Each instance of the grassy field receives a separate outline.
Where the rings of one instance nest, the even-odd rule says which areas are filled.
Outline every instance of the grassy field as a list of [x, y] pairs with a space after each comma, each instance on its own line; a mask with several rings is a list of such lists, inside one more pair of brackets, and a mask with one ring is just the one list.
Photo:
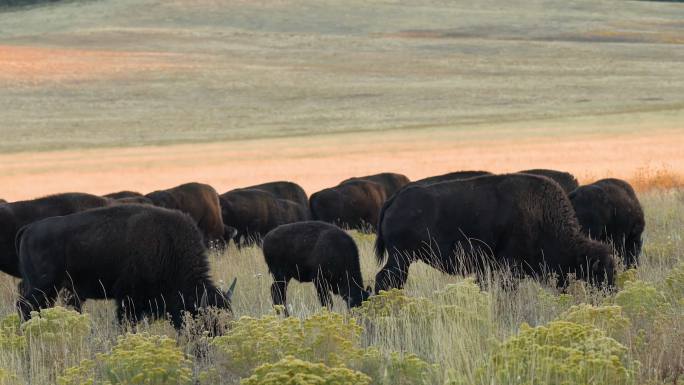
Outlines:
[[[610, 114], [661, 112], [663, 120], [684, 107], [684, 8], [676, 3], [621, 1], [477, 1], [413, 0], [409, 1], [215, 0], [105, 0], [67, 2], [0, 12], [0, 152], [221, 141], [237, 139], [440, 127], [469, 133], [495, 123], [582, 117], [590, 124]], [[560, 129], [547, 128], [546, 134], [555, 134]], [[681, 124], [681, 113], [674, 118]]]
[[[490, 287], [483, 291], [463, 277], [444, 275], [421, 264], [412, 266], [405, 293], [376, 298], [363, 312], [349, 313], [339, 299], [335, 299], [334, 311], [344, 315], [339, 319], [320, 311], [312, 284], [292, 283], [288, 295], [293, 319], [271, 318], [270, 278], [260, 250], [256, 248], [238, 250], [232, 247], [224, 254], [211, 254], [213, 277], [225, 287], [234, 276], [239, 279], [234, 301], [235, 318], [243, 318], [223, 337], [212, 344], [190, 325], [178, 336], [166, 322], [141, 323], [137, 331], [169, 336], [192, 360], [186, 364], [192, 378], [208, 383], [235, 384], [240, 376], [248, 376], [256, 366], [279, 359], [287, 353], [302, 359], [361, 370], [370, 374], [376, 384], [520, 384], [551, 384], [563, 370], [580, 372], [591, 359], [585, 351], [597, 351], [596, 366], [589, 368], [590, 380], [573, 377], [568, 384], [679, 384], [683, 382], [684, 349], [684, 257], [681, 230], [684, 225], [684, 196], [682, 192], [671, 191], [641, 194], [647, 218], [644, 253], [638, 270], [620, 274], [620, 292], [608, 293], [575, 281], [564, 294], [552, 286], [530, 279], [521, 282], [515, 291], [503, 291], [497, 283], [506, 273], [495, 275]], [[60, 315], [21, 331], [13, 331], [6, 317], [0, 332], [0, 366], [17, 376], [15, 382], [7, 378], [3, 384], [30, 383], [50, 384], [69, 367], [88, 359], [95, 360], [98, 370], [126, 369], [134, 373], [145, 372], [144, 361], [106, 358], [97, 354], [107, 353], [126, 330], [116, 325], [112, 303], [90, 301], [86, 306], [87, 321], [78, 320], [75, 315]], [[522, 377], [517, 379], [501, 374], [501, 368], [493, 365], [495, 354], [507, 351], [506, 342], [529, 330], [523, 325], [551, 327], [559, 320], [568, 320], [600, 330], [600, 338], [582, 342], [582, 335], [567, 331], [581, 348], [579, 362], [555, 352], [557, 358], [570, 360], [560, 369], [543, 362], [545, 341], [538, 342], [537, 350], [526, 355], [518, 349], [507, 359], [511, 366], [502, 373], [518, 373], [513, 368], [517, 365]], [[354, 233], [361, 255], [365, 282], [372, 285], [377, 268], [372, 253], [373, 236]], [[0, 282], [0, 316], [12, 316], [16, 282], [3, 276]], [[609, 371], [600, 361], [615, 353], [620, 367], [629, 373], [627, 377]], [[296, 330], [310, 337], [301, 341], [301, 351], [288, 347], [283, 338], [296, 340]], [[184, 366], [170, 359], [147, 368], [148, 377], [155, 367], [171, 368]], [[139, 352], [132, 348], [126, 351], [132, 357], [147, 350], [149, 354], [169, 355], [142, 345]], [[81, 365], [81, 375], [103, 381], [104, 371], [97, 377], [87, 365]], [[366, 350], [360, 364], [357, 353], [343, 342], [347, 338], [355, 349]], [[603, 345], [608, 341], [618, 344], [614, 353], [607, 353]], [[82, 384], [76, 378], [62, 379], [61, 384]], [[555, 349], [570, 349], [571, 342], [559, 342]], [[365, 365], [374, 362], [383, 367], [380, 373]], [[530, 368], [527, 360], [539, 359], [538, 368]], [[357, 335], [348, 330], [357, 322], [361, 325]], [[169, 379], [156, 383], [191, 383]], [[591, 304], [593, 308], [570, 308], [582, 304]], [[401, 352], [391, 365], [392, 352]], [[20, 336], [27, 339], [22, 344], [15, 341]], [[166, 349], [176, 350], [174, 342]], [[199, 345], [203, 354], [196, 356]], [[601, 378], [602, 373], [614, 376]]]

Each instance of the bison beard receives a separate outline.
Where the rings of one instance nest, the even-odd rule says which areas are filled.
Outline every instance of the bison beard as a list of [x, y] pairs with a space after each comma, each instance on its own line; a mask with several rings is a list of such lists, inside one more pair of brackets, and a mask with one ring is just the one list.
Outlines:
[[181, 212], [143, 205], [118, 205], [60, 217], [49, 218], [24, 227], [18, 243], [23, 280], [21, 298], [17, 304], [22, 318], [27, 319], [31, 310], [52, 306], [59, 290], [67, 286], [79, 299], [112, 299], [116, 301], [118, 319], [135, 321], [145, 316], [158, 317], [168, 313], [176, 329], [181, 327], [183, 309], [195, 315], [201, 307], [210, 306], [230, 309], [230, 294], [221, 293], [209, 279], [209, 266], [202, 237], [192, 218]]
[[[538, 276], [549, 270], [558, 274], [562, 286], [567, 273], [575, 272], [582, 278], [599, 282], [605, 279], [608, 285], [613, 285], [614, 263], [609, 248], [582, 235], [569, 200], [558, 184], [543, 177], [521, 174], [508, 174], [445, 182], [424, 186], [408, 186], [385, 203], [381, 212], [376, 241], [376, 256], [380, 264], [384, 261], [386, 249], [389, 254], [386, 264], [376, 276], [376, 292], [391, 287], [403, 287], [407, 277], [409, 265], [414, 261], [421, 260], [447, 273], [471, 272], [485, 263], [478, 256], [489, 255], [498, 263], [505, 264], [522, 273]], [[464, 265], [459, 265], [453, 256], [457, 247], [466, 250], [469, 258]]]

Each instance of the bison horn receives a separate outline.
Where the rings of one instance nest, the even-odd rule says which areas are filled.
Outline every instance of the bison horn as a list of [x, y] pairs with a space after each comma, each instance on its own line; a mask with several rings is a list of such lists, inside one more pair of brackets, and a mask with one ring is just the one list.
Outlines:
[[237, 280], [237, 277], [235, 277], [226, 293], [226, 297], [228, 301], [230, 301], [234, 292]]

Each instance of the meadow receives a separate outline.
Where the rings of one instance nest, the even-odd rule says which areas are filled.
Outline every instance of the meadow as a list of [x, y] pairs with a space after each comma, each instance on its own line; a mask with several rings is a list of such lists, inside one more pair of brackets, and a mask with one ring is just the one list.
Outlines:
[[[178, 333], [165, 321], [144, 320], [134, 327], [117, 325], [113, 303], [89, 301], [82, 315], [61, 307], [47, 310], [21, 326], [16, 315], [17, 281], [0, 275], [0, 385], [37, 384], [242, 384], [509, 385], [564, 384], [684, 385], [684, 153], [684, 48], [684, 7], [668, 2], [573, 0], [406, 0], [72, 0], [42, 5], [0, 9], [0, 199], [21, 200], [69, 190], [103, 194], [128, 188], [146, 192], [195, 180], [213, 185], [219, 192], [272, 180], [293, 180], [310, 194], [352, 176], [395, 170], [414, 179], [462, 169], [484, 169], [498, 173], [540, 167], [572, 171], [583, 184], [608, 175], [628, 179], [637, 189], [646, 213], [645, 245], [639, 269], [620, 272], [618, 290], [612, 293], [574, 280], [564, 292], [547, 280], [524, 279], [514, 290], [503, 290], [507, 272], [496, 272], [480, 287], [469, 277], [444, 275], [419, 263], [411, 267], [407, 288], [375, 296], [361, 308], [349, 312], [337, 297], [332, 313], [321, 309], [311, 284], [291, 283], [288, 293], [291, 318], [284, 318], [271, 305], [270, 278], [260, 248], [228, 248], [225, 253], [209, 252], [213, 277], [224, 289], [237, 276], [233, 315], [210, 311]], [[360, 249], [365, 283], [372, 286], [377, 267], [372, 251], [374, 236], [351, 232]], [[221, 337], [207, 335], [204, 321], [224, 331]]]
[[[234, 276], [239, 280], [233, 301], [234, 318], [225, 313], [207, 312], [202, 317], [225, 329], [222, 337], [209, 336], [198, 321], [189, 321], [180, 333], [176, 333], [168, 322], [146, 320], [136, 326], [118, 326], [112, 303], [89, 301], [83, 315], [60, 308], [42, 314], [19, 328], [13, 305], [16, 298], [16, 281], [5, 276], [0, 283], [0, 384], [192, 384], [238, 384], [242, 377], [245, 384], [331, 384], [352, 383], [397, 384], [684, 384], [684, 241], [681, 230], [684, 225], [684, 193], [680, 190], [657, 190], [640, 194], [646, 216], [645, 246], [639, 268], [620, 272], [616, 293], [592, 287], [581, 281], [573, 281], [566, 290], [560, 292], [550, 280], [523, 279], [514, 290], [503, 289], [502, 281], [511, 278], [503, 271], [493, 273], [481, 288], [469, 277], [444, 275], [422, 264], [412, 265], [406, 289], [380, 294], [352, 312], [336, 297], [333, 313], [321, 309], [312, 284], [291, 283], [288, 295], [291, 318], [285, 318], [271, 306], [270, 289], [271, 279], [259, 248], [230, 248], [224, 253], [211, 252], [212, 277], [225, 288]], [[373, 254], [374, 236], [352, 232], [360, 251], [365, 282], [372, 285], [377, 266]], [[296, 380], [286, 374], [299, 373]]]

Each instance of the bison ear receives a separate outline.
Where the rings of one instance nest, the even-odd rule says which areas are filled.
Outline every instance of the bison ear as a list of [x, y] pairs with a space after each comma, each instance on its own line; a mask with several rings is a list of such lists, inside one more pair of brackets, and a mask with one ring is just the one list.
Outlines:
[[234, 295], [234, 290], [236, 285], [237, 279], [237, 277], [235, 277], [226, 293], [225, 294], [226, 298], [230, 303], [233, 293]]

